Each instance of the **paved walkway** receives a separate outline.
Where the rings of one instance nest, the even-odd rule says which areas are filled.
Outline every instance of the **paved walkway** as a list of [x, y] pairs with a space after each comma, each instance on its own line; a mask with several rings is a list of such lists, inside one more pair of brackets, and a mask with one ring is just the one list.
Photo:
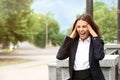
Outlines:
[[19, 54], [9, 55], [1, 55], [0, 58], [21, 58], [35, 60], [31, 62], [24, 63], [13, 65], [6, 66], [2, 67], [0, 67], [0, 80], [49, 80], [48, 73], [48, 64], [56, 61], [56, 58], [55, 58], [58, 48], [53, 48], [43, 49], [37, 48], [32, 45], [25, 42], [25, 43], [20, 45], [18, 49], [19, 50]]

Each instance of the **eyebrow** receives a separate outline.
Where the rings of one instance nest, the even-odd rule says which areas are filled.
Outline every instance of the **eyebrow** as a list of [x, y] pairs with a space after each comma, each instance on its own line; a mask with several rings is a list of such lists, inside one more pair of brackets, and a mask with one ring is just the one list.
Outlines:
[[85, 25], [80, 25], [83, 26], [87, 26], [89, 24]]

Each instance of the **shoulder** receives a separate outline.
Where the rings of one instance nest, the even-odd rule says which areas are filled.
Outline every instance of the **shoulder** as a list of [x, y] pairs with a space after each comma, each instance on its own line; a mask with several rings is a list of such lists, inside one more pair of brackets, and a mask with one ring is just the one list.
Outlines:
[[104, 44], [104, 42], [102, 38], [98, 37], [91, 37], [91, 42], [98, 44], [100, 43]]

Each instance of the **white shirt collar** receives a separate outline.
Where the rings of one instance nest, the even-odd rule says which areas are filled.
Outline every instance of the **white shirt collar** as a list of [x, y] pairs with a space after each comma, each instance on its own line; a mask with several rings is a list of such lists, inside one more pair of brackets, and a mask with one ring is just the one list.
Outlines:
[[[91, 39], [90, 36], [85, 40], [84, 41], [85, 42], [87, 42], [85, 41], [90, 42]], [[80, 37], [79, 40], [80, 41], [82, 41], [83, 43], [83, 41]]]

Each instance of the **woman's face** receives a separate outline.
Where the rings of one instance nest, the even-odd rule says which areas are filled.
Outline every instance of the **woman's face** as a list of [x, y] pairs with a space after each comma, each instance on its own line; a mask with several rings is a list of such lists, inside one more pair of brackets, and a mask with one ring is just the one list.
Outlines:
[[82, 20], [78, 20], [75, 27], [76, 27], [76, 29], [80, 37], [83, 41], [89, 37], [90, 35], [87, 25], [89, 24], [87, 22]]

